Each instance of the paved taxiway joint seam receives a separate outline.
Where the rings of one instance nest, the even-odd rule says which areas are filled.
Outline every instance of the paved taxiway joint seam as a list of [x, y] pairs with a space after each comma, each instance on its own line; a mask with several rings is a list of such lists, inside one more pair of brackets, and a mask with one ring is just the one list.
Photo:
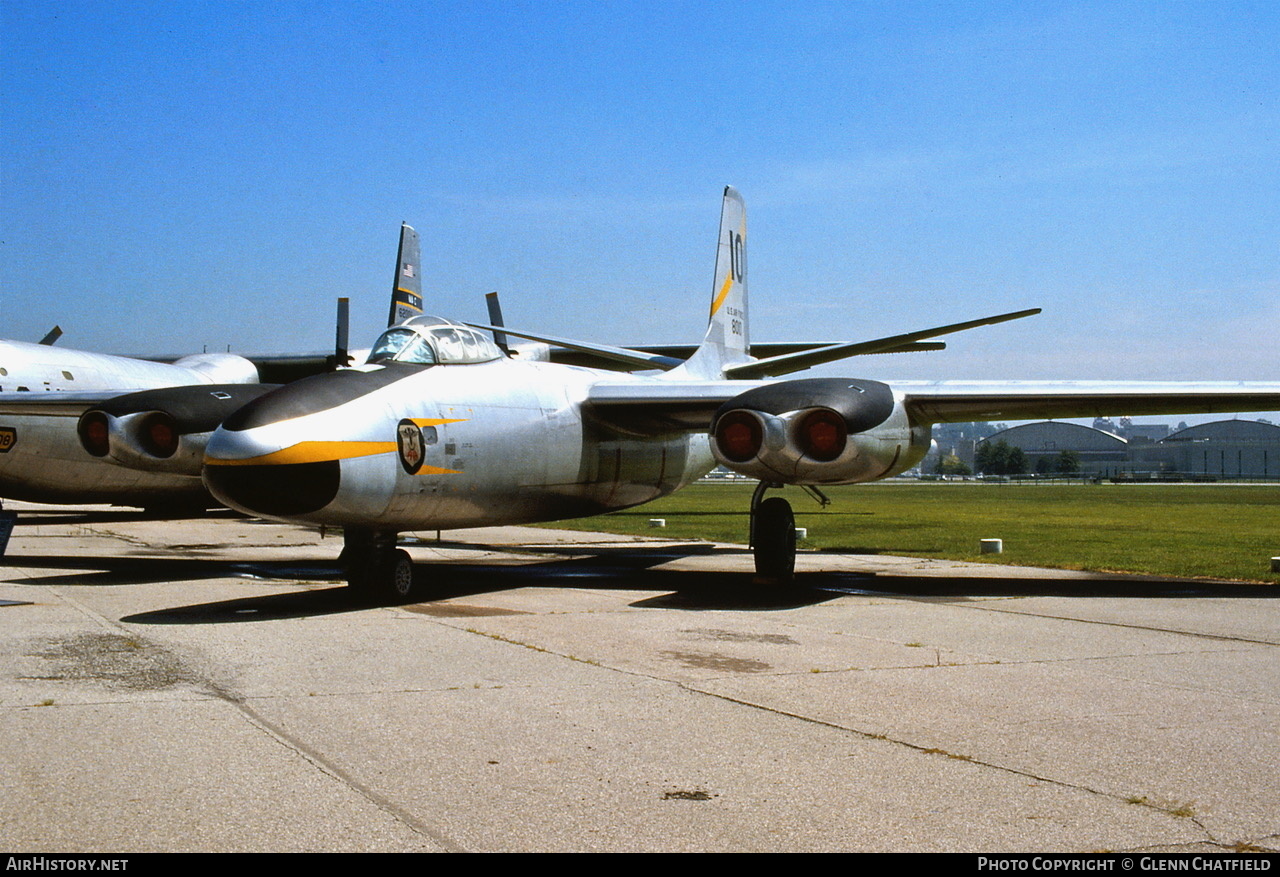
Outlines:
[[207, 683], [212, 694], [235, 707], [247, 722], [286, 749], [301, 758], [327, 776], [341, 783], [408, 828], [438, 845], [448, 852], [468, 852], [463, 847], [423, 823], [408, 812], [349, 775], [340, 768], [328, 761], [324, 756], [285, 731], [275, 726], [255, 711], [245, 698], [220, 686]]
[[[243, 696], [199, 674], [193, 673], [193, 681], [199, 685], [204, 696], [211, 696], [232, 706], [247, 723], [327, 776], [345, 786], [403, 825], [449, 852], [467, 852], [464, 848], [416, 819], [406, 811], [359, 782], [331, 763], [322, 755], [281, 729], [274, 726], [255, 711]], [[133, 629], [102, 616], [54, 587], [48, 591], [108, 632], [123, 635], [166, 652], [172, 651], [157, 643], [152, 643]]]
[[1030, 613], [986, 605], [967, 605], [959, 608], [1018, 615], [1031, 615], [1038, 618], [1097, 625], [1108, 627], [1147, 631], [1228, 642], [1235, 642], [1273, 647], [1279, 645], [1274, 641], [1235, 637], [1169, 628], [1127, 623], [1110, 620], [1089, 619], [1048, 614], [1043, 612]]
[[[1227, 636], [1155, 626], [1054, 615], [1041, 612], [1030, 613], [982, 605], [962, 605], [955, 608], [1050, 619], [1070, 623], [1080, 623], [1132, 630], [1136, 630], [1252, 646], [1276, 647], [1277, 643], [1271, 641]], [[1139, 654], [1114, 654], [1068, 658], [985, 661], [968, 661], [965, 666], [974, 666], [986, 663], [996, 663], [1006, 665], [1046, 665], [1108, 661], [1118, 658], [1141, 658], [1191, 656], [1245, 651], [1244, 649], [1224, 648], [1206, 648], [1163, 652], [1146, 652]], [[1160, 686], [1179, 691], [1198, 691], [1195, 687], [1145, 680], [1145, 684]], [[1249, 702], [1268, 705], [1274, 704], [1275, 700], [1258, 700], [1242, 698]], [[1111, 672], [1114, 678], [1134, 680], [1129, 677]]]
[[[719, 700], [855, 735], [869, 741], [877, 741], [899, 746], [926, 755], [939, 755], [968, 763], [980, 768], [986, 768], [1059, 788], [1074, 790], [1101, 798], [1147, 808], [1166, 815], [1177, 816], [1173, 811], [1150, 801], [1134, 801], [1127, 798], [1079, 784], [1067, 782], [931, 747], [926, 747], [880, 734], [870, 733], [831, 722], [778, 709], [722, 694], [701, 690], [686, 683], [676, 682], [678, 686], [691, 693], [705, 695]], [[1232, 846], [1216, 838], [1204, 823], [1193, 816], [1179, 816], [1188, 820], [1203, 832], [1205, 842], [1227, 849]]]
[[124, 631], [128, 636], [137, 638], [134, 633], [102, 616], [74, 598], [56, 589], [48, 589], [47, 593], [51, 593], [62, 602], [70, 606], [105, 632], [113, 634], [118, 634]]
[[596, 661], [588, 661], [499, 635], [487, 633], [470, 628], [460, 628], [444, 625], [506, 644], [597, 667], [604, 670], [677, 687], [690, 693], [743, 707], [853, 735], [868, 741], [877, 741], [899, 746], [924, 755], [938, 755], [1058, 788], [1073, 790], [1100, 798], [1146, 808], [1159, 813], [1186, 819], [1201, 830], [1205, 842], [1227, 849], [1231, 846], [1215, 838], [1205, 824], [1193, 816], [1181, 816], [1153, 801], [1136, 801], [1084, 785], [1061, 780], [959, 754], [845, 726], [700, 688], [690, 684], [632, 670], [609, 666]]
[[144, 540], [127, 534], [109, 530], [103, 530], [88, 526], [81, 526], [82, 534], [108, 539], [113, 539], [130, 545], [158, 550], [165, 550], [165, 546], [156, 546]]
[[[970, 662], [963, 666], [977, 666], [994, 663], [1008, 666], [1082, 664], [1093, 662], [1107, 662], [1119, 658], [1145, 659], [1150, 658], [1197, 657], [1229, 653], [1247, 653], [1248, 650], [1224, 649], [1154, 652], [1138, 654], [1113, 654], [1072, 658], [1063, 658], [1014, 661], [1010, 660], [991, 662]], [[1177, 684], [1127, 675], [1111, 671], [1104, 671], [1112, 678], [1170, 690], [1198, 692], [1206, 690], [1202, 687]], [[1235, 698], [1243, 702], [1271, 706], [1277, 703], [1276, 699], [1254, 699], [1242, 694], [1236, 694]], [[912, 669], [906, 667], [885, 669]]]

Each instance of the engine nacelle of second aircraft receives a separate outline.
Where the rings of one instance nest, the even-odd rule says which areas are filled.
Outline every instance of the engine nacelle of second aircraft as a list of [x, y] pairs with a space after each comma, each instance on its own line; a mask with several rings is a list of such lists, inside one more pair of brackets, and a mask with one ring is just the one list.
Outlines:
[[144, 391], [117, 397], [85, 412], [78, 422], [77, 431], [82, 447], [93, 457], [107, 457], [125, 467], [147, 471], [200, 476], [205, 445], [213, 431], [229, 414], [276, 386], [256, 384], [230, 384], [226, 385], [195, 385]]
[[721, 406], [713, 420], [710, 439], [712, 451], [718, 462], [732, 470], [764, 481], [786, 484], [844, 484], [871, 481], [901, 472], [921, 460], [930, 445], [929, 428], [912, 425], [888, 385], [873, 381], [842, 379], [803, 379], [770, 384], [747, 391]]
[[235, 354], [214, 352], [188, 355], [176, 360], [173, 365], [183, 367], [207, 376], [206, 379], [219, 384], [255, 384], [260, 380], [257, 368], [250, 360]]

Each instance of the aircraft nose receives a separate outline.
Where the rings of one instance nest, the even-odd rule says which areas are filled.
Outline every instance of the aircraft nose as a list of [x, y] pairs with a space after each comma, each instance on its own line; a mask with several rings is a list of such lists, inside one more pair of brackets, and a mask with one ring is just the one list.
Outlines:
[[233, 431], [220, 428], [212, 436], [206, 450], [203, 471], [204, 482], [214, 497], [225, 505], [247, 513], [274, 516], [303, 515], [321, 510], [336, 498], [340, 485], [340, 463], [338, 459], [306, 460], [278, 451], [265, 453], [252, 431]]
[[397, 444], [374, 435], [361, 435], [361, 427], [369, 418], [354, 412], [370, 394], [417, 373], [413, 368], [386, 368], [369, 371], [347, 370], [308, 377], [258, 397], [226, 418], [206, 446], [203, 470], [204, 483], [216, 499], [233, 508], [249, 513], [277, 517], [308, 515], [324, 509], [336, 500], [341, 486], [341, 460], [394, 451]]
[[[422, 373], [422, 369], [384, 367], [369, 371], [347, 370], [309, 377], [262, 395], [226, 418], [206, 446], [203, 469], [204, 482], [215, 498], [235, 509], [268, 517], [334, 521], [351, 512], [349, 502], [356, 502], [364, 514], [388, 497], [390, 489], [384, 482], [399, 470], [394, 464], [379, 465], [398, 449], [395, 418], [381, 390]], [[358, 474], [348, 474], [351, 490], [343, 492], [342, 471], [354, 468]]]

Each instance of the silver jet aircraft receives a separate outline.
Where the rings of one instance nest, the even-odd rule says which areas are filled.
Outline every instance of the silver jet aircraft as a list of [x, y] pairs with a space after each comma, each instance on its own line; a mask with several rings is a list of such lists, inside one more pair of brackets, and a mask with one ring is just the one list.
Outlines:
[[[216, 505], [201, 482], [204, 446], [215, 427], [227, 416], [251, 400], [293, 379], [331, 370], [350, 361], [346, 348], [346, 299], [340, 300], [336, 351], [332, 354], [280, 355], [248, 358], [228, 353], [202, 353], [164, 362], [74, 350], [52, 345], [60, 331], [55, 330], [41, 344], [0, 340], [0, 497], [47, 503], [105, 503], [138, 506], [162, 512], [202, 510]], [[421, 313], [417, 233], [403, 225], [388, 325]]]
[[[199, 457], [178, 453], [181, 439], [171, 419], [159, 411], [180, 397], [187, 408], [207, 399], [205, 408], [221, 410], [224, 416], [266, 390], [252, 361], [230, 354], [200, 354], [164, 363], [13, 341], [0, 341], [0, 497], [42, 502], [103, 502], [156, 507], [210, 504], [199, 477]], [[89, 409], [99, 409], [96, 419], [83, 419]], [[119, 417], [101, 410], [119, 408]], [[211, 432], [216, 420], [203, 428]]]
[[[895, 475], [919, 463], [931, 445], [931, 424], [958, 421], [1280, 409], [1280, 383], [950, 382], [889, 384], [863, 379], [765, 380], [853, 355], [941, 346], [923, 339], [1038, 313], [1029, 310], [870, 341], [816, 346], [756, 359], [749, 342], [745, 208], [737, 191], [725, 188], [709, 324], [701, 344], [685, 357], [571, 341], [500, 327], [420, 315], [383, 333], [363, 366], [305, 379], [259, 397], [225, 420], [206, 446], [204, 478], [214, 496], [235, 509], [280, 520], [344, 528], [343, 564], [350, 584], [386, 600], [404, 599], [414, 583], [411, 560], [395, 543], [401, 531], [448, 529], [557, 520], [630, 507], [670, 493], [706, 474], [717, 462], [761, 481], [752, 501], [751, 538], [759, 575], [789, 580], [795, 561], [794, 518], [786, 499], [763, 497], [767, 488], [867, 482]], [[493, 331], [597, 357], [636, 371], [622, 372], [512, 356], [479, 330]]]

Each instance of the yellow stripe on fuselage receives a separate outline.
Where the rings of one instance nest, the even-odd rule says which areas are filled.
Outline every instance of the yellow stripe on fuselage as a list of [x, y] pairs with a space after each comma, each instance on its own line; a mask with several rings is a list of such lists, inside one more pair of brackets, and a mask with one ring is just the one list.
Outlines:
[[307, 441], [264, 455], [240, 459], [218, 459], [206, 457], [204, 461], [206, 465], [283, 465], [322, 462], [394, 452], [397, 448], [396, 442], [350, 441]]
[[[397, 442], [366, 442], [354, 441], [342, 442], [308, 441], [267, 454], [243, 459], [216, 459], [207, 457], [203, 460], [206, 465], [232, 466], [291, 465], [333, 461], [396, 452]], [[419, 473], [436, 474], [461, 474], [460, 470], [455, 470], [424, 465]]]
[[463, 418], [457, 419], [435, 418], [410, 418], [413, 423], [419, 427], [428, 426], [443, 425], [453, 423], [464, 422], [468, 419]]
[[[217, 459], [206, 456], [203, 461], [207, 465], [236, 466], [259, 465], [285, 465], [333, 461], [395, 452], [399, 448], [396, 441], [304, 441], [271, 453], [242, 459]], [[419, 427], [465, 422], [466, 418], [411, 418], [412, 422]], [[461, 471], [428, 466], [423, 466], [421, 471], [438, 474], [457, 474]]]

